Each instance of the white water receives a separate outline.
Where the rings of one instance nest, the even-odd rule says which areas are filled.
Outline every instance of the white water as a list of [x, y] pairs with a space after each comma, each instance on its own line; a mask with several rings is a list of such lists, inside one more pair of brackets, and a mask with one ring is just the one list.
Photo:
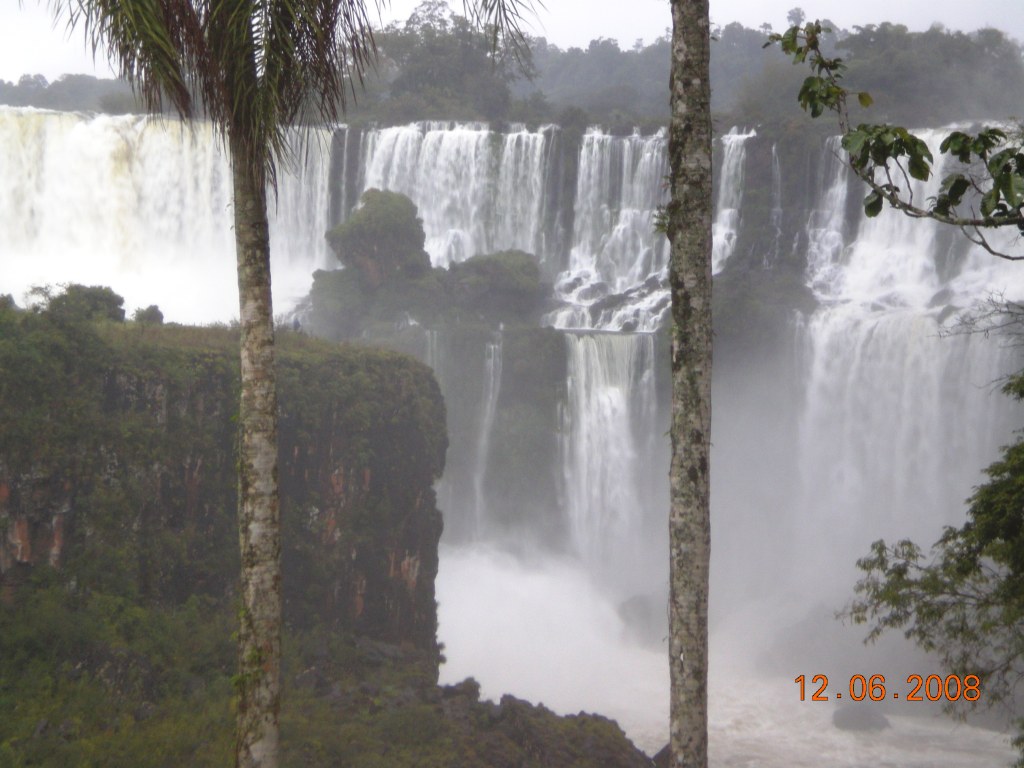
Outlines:
[[658, 433], [654, 379], [654, 337], [644, 334], [566, 335], [568, 354], [568, 394], [564, 478], [567, 508], [574, 550], [591, 573], [601, 576], [610, 593], [623, 597], [656, 587], [664, 570], [659, 559], [655, 567], [647, 567], [646, 555], [661, 537], [643, 534], [654, 526], [660, 534], [667, 494], [652, 493], [642, 468], [657, 455], [649, 439]]
[[502, 342], [499, 330], [497, 341], [487, 343], [485, 350], [484, 374], [483, 378], [484, 386], [479, 421], [476, 456], [473, 477], [475, 528], [478, 536], [482, 531], [487, 514], [484, 487], [490, 451], [490, 442], [501, 384], [502, 364]]
[[[799, 702], [793, 680], [797, 674], [885, 673], [894, 681], [920, 670], [921, 656], [894, 640], [866, 650], [859, 646], [864, 631], [840, 626], [831, 615], [849, 599], [856, 574], [853, 564], [875, 538], [912, 536], [925, 545], [938, 538], [942, 526], [963, 521], [963, 500], [1020, 417], [990, 384], [1013, 365], [1006, 351], [990, 340], [938, 337], [947, 301], [963, 307], [991, 290], [1023, 286], [1017, 272], [973, 254], [958, 273], [943, 276], [935, 267], [936, 231], [888, 212], [876, 220], [845, 221], [849, 179], [828, 145], [822, 166], [821, 207], [807, 221], [808, 281], [823, 307], [795, 328], [800, 354], [791, 374], [793, 391], [793, 442], [762, 444], [753, 453], [742, 444], [761, 428], [757, 370], [750, 371], [749, 399], [729, 403], [751, 417], [732, 432], [730, 412], [716, 431], [712, 602], [711, 747], [713, 766], [994, 766], [1008, 763], [1014, 755], [1004, 734], [962, 725], [910, 705], [882, 708], [892, 727], [878, 735], [843, 732], [831, 725], [835, 703]], [[443, 680], [474, 674], [490, 697], [509, 689], [565, 712], [594, 708], [618, 718], [641, 746], [653, 752], [667, 739], [664, 646], [639, 644], [615, 602], [631, 589], [599, 589], [601, 568], [633, 557], [637, 574], [664, 556], [663, 548], [646, 541], [636, 473], [658, 453], [635, 445], [635, 423], [626, 404], [637, 399], [636, 378], [647, 370], [632, 335], [571, 337], [565, 492], [579, 567], [574, 559], [524, 563], [484, 548], [446, 552], [439, 583], [441, 632], [451, 652]], [[593, 188], [611, 160], [591, 144], [582, 148], [580, 189]], [[576, 306], [551, 315], [563, 327], [593, 327], [586, 297], [559, 292]], [[720, 191], [717, 234], [739, 221], [740, 193]], [[580, 274], [617, 274], [618, 265], [571, 261]], [[577, 247], [602, 208], [577, 211]], [[492, 605], [502, 605], [501, 615], [482, 627], [479, 619]], [[743, 178], [733, 162], [724, 183]], [[647, 689], [642, 674], [662, 683]], [[475, 615], [472, 631], [462, 623]]]
[[765, 252], [761, 265], [766, 269], [772, 268], [776, 263], [780, 254], [783, 231], [783, 218], [784, 214], [782, 192], [781, 164], [778, 155], [777, 146], [773, 143], [771, 156], [772, 186], [772, 207], [770, 217], [770, 224], [773, 230], [771, 245]]
[[516, 248], [544, 256], [543, 214], [545, 210], [545, 163], [550, 148], [549, 129], [531, 133], [523, 129], [507, 134], [497, 134], [480, 124], [418, 123], [410, 125], [370, 131], [364, 136], [362, 189], [378, 188], [404, 193], [418, 206], [426, 235], [426, 248], [434, 265], [445, 267], [475, 255]]
[[[973, 253], [955, 275], [935, 269], [938, 233], [887, 211], [874, 222], [844, 219], [848, 184], [841, 166], [823, 163], [820, 210], [807, 221], [808, 283], [824, 305], [796, 329], [802, 354], [785, 382], [769, 382], [760, 370], [746, 371], [750, 393], [716, 412], [716, 423], [736, 426], [716, 433], [711, 721], [713, 766], [992, 766], [1010, 760], [1003, 736], [896, 712], [891, 731], [863, 738], [830, 727], [831, 705], [796, 702], [794, 675], [836, 672], [858, 637], [836, 629], [830, 613], [849, 596], [853, 560], [872, 538], [912, 535], [927, 544], [943, 524], [962, 521], [962, 500], [1017, 421], [1014, 408], [988, 384], [1011, 363], [995, 343], [937, 338], [946, 304], [965, 306], [996, 288], [1024, 297], [1019, 269]], [[571, 524], [570, 548], [559, 556], [526, 561], [498, 551], [486, 539], [466, 548], [444, 547], [439, 580], [440, 638], [447, 648], [446, 682], [474, 674], [489, 697], [508, 691], [565, 711], [598, 710], [618, 718], [643, 747], [656, 750], [667, 737], [667, 676], [660, 638], [638, 640], [635, 614], [624, 611], [624, 600], [635, 595], [656, 605], [667, 567], [663, 539], [665, 425], [657, 425], [651, 371], [655, 345], [649, 334], [568, 335], [571, 380], [562, 423], [566, 515]], [[228, 168], [211, 133], [158, 120], [64, 115], [0, 108], [0, 292], [19, 295], [33, 283], [64, 281], [111, 284], [135, 307], [157, 302], [171, 320], [227, 319], [236, 311]], [[436, 264], [507, 247], [546, 249], [548, 133], [496, 135], [478, 126], [421, 125], [373, 132], [363, 139], [363, 186], [407, 184], [417, 194]], [[572, 249], [566, 258], [556, 295], [568, 303], [548, 319], [561, 328], [652, 330], [665, 318], [665, 243], [648, 226], [663, 192], [664, 137], [610, 137], [593, 130], [580, 150]], [[310, 270], [325, 263], [326, 160], [313, 155], [302, 184], [282, 174], [280, 207], [272, 221], [275, 285], [308, 285]], [[795, 434], [772, 444], [761, 437], [770, 416], [759, 391], [773, 386], [790, 391], [795, 403], [782, 413]], [[742, 213], [740, 190], [719, 190], [726, 209]], [[885, 659], [863, 652], [862, 672], [879, 670]], [[743, 164], [734, 162], [723, 184], [738, 184]], [[435, 333], [430, 359], [446, 358]]]
[[667, 171], [665, 134], [650, 136], [614, 137], [592, 128], [583, 138], [579, 156], [576, 191], [574, 236], [567, 269], [559, 276], [555, 286], [556, 297], [567, 305], [550, 314], [548, 322], [556, 328], [653, 331], [663, 322], [668, 304], [664, 283], [667, 276], [668, 247], [665, 237], [654, 232], [654, 217], [657, 207], [665, 201], [664, 178]]
[[735, 250], [740, 224], [740, 217], [744, 187], [744, 179], [747, 141], [757, 135], [756, 131], [742, 132], [735, 127], [719, 139], [723, 145], [722, 160], [714, 218], [712, 226], [713, 243], [712, 258], [712, 272], [719, 273]]
[[[0, 287], [20, 301], [31, 286], [58, 281], [114, 285], [129, 309], [158, 303], [168, 320], [183, 322], [223, 321], [237, 314], [237, 284], [232, 223], [230, 171], [218, 141], [208, 125], [184, 126], [177, 121], [135, 116], [89, 116], [0, 106]], [[270, 205], [271, 244], [275, 305], [282, 312], [309, 290], [312, 269], [327, 261], [322, 235], [326, 228], [326, 158], [320, 151], [327, 138], [316, 135], [298, 161], [304, 166], [301, 181], [285, 166], [279, 171], [279, 201]]]

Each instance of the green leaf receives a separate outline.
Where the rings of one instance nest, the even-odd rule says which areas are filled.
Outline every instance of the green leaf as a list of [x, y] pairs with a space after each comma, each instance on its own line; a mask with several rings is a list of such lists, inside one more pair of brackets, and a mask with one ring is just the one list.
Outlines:
[[879, 193], [875, 191], [871, 191], [864, 199], [864, 205], [865, 215], [870, 218], [876, 217], [882, 210], [883, 199]]
[[940, 152], [951, 154], [956, 157], [960, 162], [967, 163], [970, 159], [971, 137], [964, 133], [959, 131], [954, 131], [945, 138], [940, 145]]
[[927, 181], [931, 173], [929, 164], [924, 158], [918, 155], [912, 155], [909, 160], [908, 169], [911, 177], [920, 181]]
[[1004, 172], [1004, 167], [1008, 165], [1015, 155], [1015, 149], [1008, 148], [998, 152], [990, 158], [987, 164], [990, 173], [994, 178]]
[[993, 187], [981, 198], [980, 209], [983, 217], [991, 217], [997, 206], [999, 201], [999, 188]]
[[1015, 209], [1019, 208], [1024, 200], [1024, 177], [1017, 173], [1011, 172], [1007, 172], [1000, 176], [998, 182], [999, 189], [1010, 208]]
[[859, 156], [863, 150], [867, 137], [865, 133], [858, 129], [846, 134], [842, 139], [842, 145], [849, 155]]
[[955, 206], [959, 204], [962, 200], [963, 196], [969, 188], [969, 181], [961, 174], [952, 174], [945, 179], [942, 184], [942, 188], [948, 196], [950, 205]]
[[859, 92], [857, 96], [858, 96], [858, 100], [861, 107], [866, 108], [870, 107], [873, 103], [873, 99], [868, 92]]

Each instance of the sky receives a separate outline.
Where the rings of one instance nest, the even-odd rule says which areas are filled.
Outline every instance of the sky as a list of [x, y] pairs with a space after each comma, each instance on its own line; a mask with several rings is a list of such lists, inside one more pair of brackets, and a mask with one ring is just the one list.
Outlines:
[[[829, 18], [841, 28], [890, 21], [920, 30], [938, 22], [951, 29], [969, 31], [988, 26], [1000, 27], [1019, 40], [1024, 40], [1024, 4], [1019, 0], [987, 0], [983, 3], [968, 3], [963, 0], [824, 0], [711, 0], [711, 20], [721, 26], [736, 20], [754, 29], [767, 22], [777, 30], [785, 28], [787, 11], [796, 6], [802, 7], [809, 18]], [[62, 21], [55, 26], [45, 1], [33, 0], [0, 0], [0, 80], [17, 81], [22, 74], [42, 74], [50, 81], [65, 73], [84, 73], [107, 77], [112, 74], [104, 58], [95, 65], [81, 31], [68, 32]], [[528, 31], [562, 47], [585, 46], [592, 38], [605, 37], [618, 39], [622, 47], [631, 47], [638, 38], [648, 42], [665, 33], [671, 23], [668, 0], [543, 0], [543, 6], [533, 0], [537, 12]], [[405, 18], [420, 0], [391, 0], [391, 12], [384, 19]]]

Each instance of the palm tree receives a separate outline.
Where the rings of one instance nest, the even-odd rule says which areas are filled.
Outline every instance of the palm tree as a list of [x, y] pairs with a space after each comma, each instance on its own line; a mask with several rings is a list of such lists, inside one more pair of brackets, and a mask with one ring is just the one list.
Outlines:
[[[238, 518], [240, 535], [242, 607], [240, 616], [236, 766], [277, 766], [280, 675], [280, 533], [277, 470], [277, 408], [267, 202], [267, 189], [275, 190], [276, 163], [287, 155], [287, 130], [302, 117], [335, 122], [376, 53], [366, 0], [48, 0], [57, 15], [65, 14], [70, 26], [82, 24], [94, 51], [106, 50], [120, 71], [134, 86], [152, 111], [167, 103], [184, 118], [205, 117], [212, 121], [227, 147], [233, 175], [234, 221], [239, 293], [241, 373]], [[492, 27], [494, 39], [520, 40], [519, 23], [531, 0], [476, 0], [467, 5], [475, 19]], [[373, 0], [378, 15], [382, 0]]]

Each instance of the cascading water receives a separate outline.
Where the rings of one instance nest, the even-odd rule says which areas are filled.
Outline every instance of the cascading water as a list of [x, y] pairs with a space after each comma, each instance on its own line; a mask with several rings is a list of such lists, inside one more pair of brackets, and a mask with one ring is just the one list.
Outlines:
[[590, 571], [603, 577], [607, 585], [623, 596], [650, 589], [665, 572], [659, 561], [654, 569], [646, 568], [646, 555], [659, 539], [640, 535], [641, 530], [661, 529], [665, 499], [664, 494], [653, 494], [642, 469], [651, 455], [645, 438], [658, 432], [654, 374], [654, 337], [649, 334], [599, 334], [567, 334], [569, 380], [564, 479], [573, 544]]
[[846, 226], [846, 203], [850, 183], [847, 167], [842, 158], [841, 138], [837, 136], [826, 140], [820, 164], [822, 171], [820, 175], [821, 183], [816, 198], [822, 202], [811, 211], [807, 226], [807, 263], [806, 272], [811, 289], [820, 297], [829, 298], [832, 292], [832, 285], [842, 276], [842, 258], [846, 240], [843, 233]]
[[[941, 338], [951, 306], [966, 307], [983, 296], [978, 286], [1018, 293], [1024, 285], [1018, 270], [974, 257], [944, 276], [939, 264], [941, 229], [933, 223], [916, 221], [891, 213], [860, 221], [855, 240], [844, 246], [842, 219], [834, 213], [813, 213], [808, 232], [808, 283], [824, 302], [802, 328], [807, 386], [800, 428], [803, 512], [808, 518], [797, 523], [807, 540], [827, 532], [858, 543], [863, 553], [872, 538], [910, 536], [924, 543], [937, 538], [940, 526], [962, 520], [962, 502], [997, 445], [1009, 437], [1005, 426], [1014, 422], [1010, 401], [994, 394], [994, 382], [1014, 367], [1009, 351], [984, 339], [965, 337]], [[822, 162], [834, 175], [823, 196], [826, 207], [845, 208], [847, 173], [835, 157], [839, 144], [830, 139]], [[941, 155], [930, 184], [915, 184], [914, 193], [919, 200], [934, 195], [943, 173]], [[940, 131], [923, 134], [935, 149], [940, 139]]]
[[546, 203], [545, 166], [550, 150], [551, 127], [533, 133], [522, 129], [506, 134], [498, 134], [479, 124], [419, 123], [405, 126], [368, 131], [364, 137], [362, 189], [379, 188], [404, 193], [418, 206], [426, 235], [426, 248], [434, 265], [444, 267], [476, 255], [504, 249], [519, 249], [545, 257], [544, 211]]
[[[353, 201], [345, 192], [376, 186], [407, 192], [418, 204], [436, 265], [510, 247], [538, 253], [558, 280], [549, 324], [565, 331], [566, 395], [550, 425], [561, 441], [559, 508], [566, 540], [522, 540], [512, 554], [467, 519], [486, 514], [488, 459], [499, 447], [492, 438], [514, 374], [510, 349], [479, 333], [468, 351], [442, 331], [427, 330], [424, 354], [437, 373], [450, 410], [469, 425], [437, 490], [447, 517], [439, 580], [440, 638], [446, 646], [445, 682], [476, 675], [488, 696], [510, 691], [563, 711], [592, 709], [616, 716], [640, 745], [655, 750], [666, 740], [667, 675], [662, 628], [637, 639], [636, 626], [649, 614], [663, 627], [666, 558], [667, 452], [664, 393], [656, 387], [657, 328], [665, 320], [667, 243], [651, 229], [666, 173], [665, 136], [613, 137], [593, 129], [584, 136], [577, 155], [571, 236], [554, 237], [552, 207], [571, 205], [553, 194], [556, 128], [501, 134], [473, 125], [423, 124], [374, 130], [343, 136], [352, 147], [351, 187], [328, 190], [329, 164], [314, 142], [300, 183], [283, 170], [278, 207], [271, 206], [275, 284], [324, 265], [329, 191], [342, 214]], [[872, 538], [912, 535], [925, 544], [963, 517], [961, 501], [1018, 420], [989, 383], [1012, 365], [1008, 351], [985, 339], [940, 339], [951, 308], [966, 307], [993, 289], [1024, 297], [1020, 270], [978, 253], [953, 252], [939, 232], [886, 211], [877, 220], [849, 219], [847, 198], [853, 188], [832, 142], [825, 146], [815, 209], [793, 241], [806, 244], [806, 279], [819, 307], [792, 327], [796, 362], [769, 375], [758, 363], [716, 376], [713, 496], [711, 742], [713, 766], [992, 766], [1011, 754], [996, 735], [893, 713], [891, 730], [867, 737], [831, 727], [832, 705], [796, 701], [795, 675], [839, 672], [845, 663], [830, 615], [850, 594], [853, 561]], [[211, 131], [156, 119], [73, 116], [0, 107], [0, 292], [20, 293], [34, 282], [109, 283], [137, 306], [156, 302], [174, 320], [227, 319], [235, 310], [228, 166]], [[754, 136], [736, 131], [724, 140], [715, 233], [735, 234], [716, 243], [717, 265], [747, 257], [735, 247], [742, 232], [746, 156], [758, 145]], [[773, 153], [771, 222], [794, 201], [780, 202], [781, 179], [793, 177]]]
[[[173, 120], [134, 116], [90, 116], [0, 106], [0, 177], [9, 182], [0, 186], [0, 250], [4, 263], [4, 289], [19, 296], [32, 286], [56, 280], [89, 284], [114, 282], [130, 307], [157, 303], [170, 320], [191, 322], [224, 320], [238, 312], [229, 167], [217, 138], [208, 124], [185, 125]], [[309, 289], [312, 271], [326, 260], [322, 234], [326, 227], [326, 155], [321, 152], [328, 135], [314, 131], [304, 152], [296, 152], [296, 162], [302, 166], [301, 179], [287, 164], [279, 172], [279, 197], [269, 203], [275, 301], [283, 309]]]
[[654, 216], [659, 205], [665, 201], [664, 178], [667, 171], [665, 135], [614, 137], [593, 129], [583, 136], [579, 157], [575, 204], [575, 227], [568, 268], [557, 280], [554, 293], [565, 305], [551, 313], [548, 322], [558, 328], [641, 331], [652, 332], [661, 324], [668, 305], [664, 284], [667, 274], [668, 251], [666, 238], [654, 232]]
[[[767, 456], [737, 472], [728, 469], [742, 449], [723, 439], [714, 464], [730, 482], [750, 482], [764, 489], [765, 503], [777, 515], [754, 536], [746, 536], [733, 509], [721, 510], [720, 499], [736, 498], [727, 487], [715, 503], [720, 528], [712, 545], [747, 564], [745, 585], [719, 563], [717, 583], [748, 600], [728, 616], [719, 615], [712, 641], [721, 655], [731, 647], [726, 675], [771, 697], [781, 719], [819, 717], [793, 694], [788, 701], [768, 690], [783, 691], [797, 674], [828, 674], [845, 682], [852, 673], [884, 674], [899, 683], [931, 662], [891, 637], [878, 647], [861, 648], [863, 630], [832, 623], [829, 615], [849, 601], [856, 577], [855, 558], [866, 555], [872, 540], [911, 538], [926, 546], [940, 537], [942, 526], [963, 521], [963, 501], [1018, 419], [1010, 402], [996, 393], [993, 382], [1015, 367], [1008, 350], [986, 338], [942, 337], [951, 315], [997, 289], [1024, 296], [1024, 282], [1018, 272], [975, 255], [957, 258], [940, 227], [886, 211], [876, 219], [847, 219], [848, 173], [838, 158], [838, 139], [824, 145], [818, 203], [807, 222], [807, 284], [820, 301], [817, 310], [796, 326], [798, 359], [793, 383], [800, 388], [793, 415], [797, 426], [791, 463], [781, 462], [791, 486], [773, 503], [780, 461]], [[763, 765], [863, 765], [880, 758], [897, 765], [1004, 765], [1010, 754], [999, 735], [967, 730], [956, 740], [926, 729], [913, 705], [880, 705], [892, 723], [881, 748], [837, 732], [811, 757], [811, 740], [799, 736], [788, 761], [765, 759]], [[746, 626], [777, 626], [779, 639], [745, 637]], [[943, 170], [938, 166], [932, 184], [915, 186], [915, 199], [933, 195]], [[926, 134], [936, 156], [939, 131]], [[727, 766], [741, 756], [730, 748]]]
[[744, 187], [744, 178], [747, 140], [757, 135], [755, 130], [745, 133], [734, 127], [720, 139], [723, 148], [719, 184], [712, 230], [713, 236], [712, 269], [714, 273], [719, 273], [735, 250], [739, 227]]
[[490, 452], [490, 442], [501, 384], [502, 364], [502, 342], [499, 330], [497, 340], [486, 344], [485, 352], [483, 397], [481, 403], [473, 480], [475, 528], [478, 536], [482, 532], [486, 515], [486, 504], [484, 486]]
[[772, 229], [771, 245], [765, 252], [761, 266], [766, 269], [771, 269], [777, 261], [780, 253], [783, 230], [783, 211], [781, 164], [778, 156], [777, 145], [773, 143], [771, 154], [771, 183], [772, 205], [770, 216], [770, 225]]

